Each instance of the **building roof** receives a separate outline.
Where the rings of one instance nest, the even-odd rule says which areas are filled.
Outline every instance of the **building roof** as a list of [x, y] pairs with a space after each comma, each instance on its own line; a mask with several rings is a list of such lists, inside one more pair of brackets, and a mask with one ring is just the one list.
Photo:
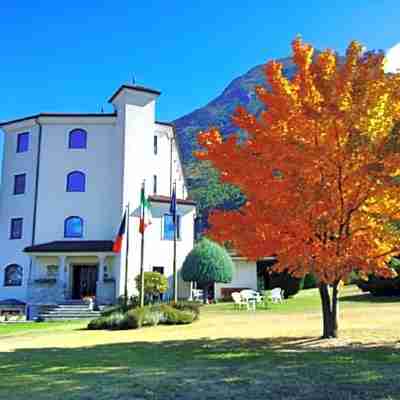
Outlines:
[[116, 98], [121, 91], [125, 89], [143, 92], [153, 94], [158, 96], [162, 93], [161, 92], [157, 90], [136, 85], [130, 85], [124, 84], [119, 87], [110, 98], [108, 101], [110, 104]]
[[[51, 113], [45, 112], [37, 114], [12, 120], [0, 122], [0, 127], [32, 119], [36, 119], [42, 117], [100, 117], [117, 117], [117, 112], [111, 113]], [[176, 126], [172, 123], [163, 121], [155, 121], [156, 124], [168, 126], [173, 128]]]
[[40, 118], [41, 117], [81, 117], [79, 118], [86, 117], [114, 117], [118, 114], [114, 113], [41, 113], [21, 118], [8, 121], [0, 122], [0, 127], [27, 120]]
[[25, 248], [23, 252], [34, 253], [39, 252], [48, 253], [69, 252], [73, 253], [94, 252], [112, 252], [113, 245], [113, 241], [103, 241], [55, 241], [47, 243], [30, 246]]
[[170, 122], [160, 121], [156, 120], [155, 122], [156, 124], [165, 125], [170, 127], [175, 128], [175, 125], [174, 124]]
[[26, 304], [26, 303], [16, 299], [5, 299], [0, 301], [0, 306], [25, 306]]
[[[171, 198], [169, 196], [155, 195], [152, 195], [148, 196], [149, 201], [154, 202], [166, 203], [170, 203], [171, 202]], [[177, 199], [177, 203], [183, 205], [190, 205], [195, 206], [197, 205], [196, 201], [189, 199]]]

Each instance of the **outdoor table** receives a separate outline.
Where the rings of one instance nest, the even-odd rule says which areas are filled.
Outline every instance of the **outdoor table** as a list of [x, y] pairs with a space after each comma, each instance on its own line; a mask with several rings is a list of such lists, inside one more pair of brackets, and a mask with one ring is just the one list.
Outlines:
[[257, 299], [254, 297], [250, 298], [249, 297], [248, 302], [249, 306], [252, 311], [256, 311], [256, 305]]

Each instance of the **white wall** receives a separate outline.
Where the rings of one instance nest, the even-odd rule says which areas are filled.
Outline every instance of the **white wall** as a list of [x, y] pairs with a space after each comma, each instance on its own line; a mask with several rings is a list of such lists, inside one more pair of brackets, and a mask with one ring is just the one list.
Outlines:
[[[34, 125], [32, 120], [27, 123], [18, 124], [15, 130], [5, 134], [3, 166], [2, 167], [2, 182], [0, 193], [0, 299], [15, 298], [24, 301], [27, 295], [27, 281], [30, 262], [30, 258], [22, 252], [23, 248], [30, 245], [32, 236], [33, 207], [34, 195], [34, 186], [36, 170], [36, 158], [38, 142], [38, 127]], [[18, 287], [10, 287], [4, 286], [4, 272], [6, 267], [11, 264], [19, 264], [23, 269], [23, 285]], [[22, 239], [18, 239], [10, 240], [10, 226], [11, 218], [23, 218], [23, 235]], [[13, 195], [14, 185], [14, 175], [26, 173], [26, 190], [25, 194], [17, 195]], [[29, 152], [16, 153], [17, 145], [17, 139], [18, 133], [30, 132]]]
[[218, 283], [215, 284], [215, 296], [217, 299], [221, 298], [221, 288], [240, 288], [244, 289], [247, 288], [257, 290], [257, 271], [256, 262], [237, 259], [233, 259], [234, 265], [232, 281], [229, 283], [224, 284]]
[[[165, 269], [165, 275], [169, 278], [170, 284], [170, 289], [172, 289], [173, 265], [173, 240], [164, 240], [162, 235], [163, 229], [163, 215], [169, 213], [170, 204], [166, 203], [154, 203], [151, 204], [154, 217], [154, 223], [148, 228], [148, 240], [146, 266], [148, 271], [151, 271], [153, 266], [163, 266]], [[177, 205], [177, 214], [181, 215], [181, 237], [177, 242], [176, 251], [177, 269], [180, 270], [187, 254], [193, 249], [194, 235], [193, 222], [195, 214], [195, 210], [194, 206], [182, 205]], [[181, 282], [177, 284], [181, 289], [188, 284]], [[184, 292], [180, 289], [180, 295], [183, 296]]]
[[[155, 134], [158, 138], [158, 155], [153, 154], [152, 167], [153, 173], [157, 175], [158, 187], [157, 194], [169, 195], [170, 191], [170, 174], [172, 171], [172, 183], [176, 181], [177, 197], [184, 200], [187, 196], [186, 188], [184, 188], [184, 182], [181, 163], [178, 155], [177, 144], [173, 137], [173, 128], [170, 126], [162, 124], [156, 124]], [[153, 186], [153, 181], [151, 180], [149, 187], [149, 193], [152, 194]], [[171, 161], [171, 138], [172, 140], [172, 164]]]
[[[156, 95], [128, 90], [123, 90], [114, 101], [118, 116], [117, 129], [122, 130], [124, 145], [123, 174], [123, 204], [130, 202], [132, 212], [139, 206], [141, 185], [145, 178], [146, 184], [146, 195], [153, 195], [153, 175], [157, 175], [157, 195], [170, 196], [170, 139], [174, 134], [171, 126], [155, 123]], [[145, 257], [144, 266], [146, 271], [151, 271], [153, 266], [165, 266], [165, 275], [172, 276], [172, 243], [161, 239], [161, 213], [168, 212], [169, 206], [166, 202], [165, 204], [153, 204], [154, 221], [151, 227], [146, 231], [145, 242]], [[140, 258], [141, 236], [138, 232], [139, 218], [130, 219], [130, 232], [128, 284], [130, 294], [136, 293], [134, 278], [140, 273]], [[193, 230], [194, 206], [181, 208], [184, 215], [182, 219], [183, 239], [177, 246], [177, 265], [179, 269], [184, 259], [193, 246]], [[119, 260], [119, 275], [117, 281], [117, 292], [120, 296], [124, 293], [125, 279], [125, 245]], [[181, 168], [175, 147], [173, 147], [173, 179], [178, 179]], [[157, 155], [154, 154], [154, 135], [158, 135], [158, 150]], [[183, 192], [179, 193], [179, 186], [177, 185], [177, 197], [182, 198]], [[180, 173], [180, 180], [182, 188], [183, 179]]]
[[[38, 199], [36, 243], [44, 243], [56, 240], [69, 240], [64, 238], [64, 220], [70, 216], [80, 216], [84, 221], [84, 232], [82, 240], [113, 240], [120, 220], [120, 211], [119, 202], [121, 189], [120, 174], [118, 167], [118, 162], [121, 158], [120, 149], [121, 144], [115, 134], [115, 127], [110, 124], [85, 124], [77, 122], [73, 124], [58, 124], [44, 125], [42, 133], [42, 145]], [[66, 180], [68, 173], [78, 170], [86, 174], [86, 191], [82, 193], [66, 192]], [[86, 129], [87, 135], [87, 149], [68, 149], [68, 142], [69, 132], [76, 128]]]
[[[105, 122], [91, 118], [40, 118], [42, 125], [42, 139], [38, 194], [35, 244], [45, 243], [57, 240], [69, 240], [64, 238], [64, 219], [69, 216], [81, 216], [84, 221], [84, 235], [82, 240], [113, 240], [120, 221], [120, 202], [122, 189], [120, 168], [122, 144], [115, 131], [114, 117]], [[26, 289], [30, 266], [30, 257], [23, 252], [24, 248], [32, 244], [32, 235], [39, 128], [35, 121], [31, 120], [22, 124], [18, 124], [11, 130], [6, 132], [5, 139], [3, 167], [3, 182], [0, 193], [0, 299], [14, 297], [25, 301], [27, 294]], [[22, 266], [24, 271], [24, 284], [20, 287], [4, 287], [4, 268], [13, 262]], [[86, 192], [81, 193], [66, 192], [66, 179], [68, 173], [76, 170], [84, 172], [86, 176]], [[87, 130], [87, 149], [68, 149], [69, 132], [77, 127]], [[14, 217], [23, 217], [23, 238], [19, 240], [9, 240], [10, 220]], [[14, 174], [26, 173], [26, 194], [13, 196]], [[18, 133], [30, 131], [29, 152], [16, 153], [16, 143]]]

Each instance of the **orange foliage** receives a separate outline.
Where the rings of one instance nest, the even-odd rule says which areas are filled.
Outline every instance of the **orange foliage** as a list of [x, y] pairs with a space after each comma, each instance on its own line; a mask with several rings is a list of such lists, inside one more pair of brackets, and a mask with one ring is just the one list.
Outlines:
[[400, 219], [400, 186], [394, 177], [400, 176], [400, 154], [393, 144], [396, 139], [393, 134], [396, 121], [400, 121], [400, 74], [385, 74], [383, 69], [384, 59], [381, 54], [363, 53], [361, 44], [353, 42], [349, 45], [344, 62], [340, 62], [334, 52], [327, 50], [313, 57], [313, 48], [297, 38], [292, 44], [294, 64], [298, 67], [295, 76], [290, 80], [284, 77], [281, 64], [274, 61], [265, 64], [265, 74], [268, 86], [256, 88], [256, 92], [265, 109], [258, 119], [240, 106], [233, 116], [234, 123], [248, 133], [247, 139], [240, 141], [234, 135], [223, 141], [218, 129], [213, 129], [199, 134], [198, 140], [203, 149], [195, 154], [199, 159], [208, 160], [221, 172], [221, 180], [238, 186], [247, 198], [247, 203], [239, 210], [232, 212], [217, 211], [210, 216], [211, 228], [207, 235], [220, 242], [230, 241], [239, 254], [254, 260], [275, 254], [278, 258], [277, 271], [288, 269], [294, 276], [302, 276], [308, 272], [314, 273], [321, 282], [332, 284], [346, 278], [355, 267], [363, 272], [389, 276], [393, 272], [386, 266], [390, 257], [400, 253], [400, 235], [395, 233], [391, 222]]

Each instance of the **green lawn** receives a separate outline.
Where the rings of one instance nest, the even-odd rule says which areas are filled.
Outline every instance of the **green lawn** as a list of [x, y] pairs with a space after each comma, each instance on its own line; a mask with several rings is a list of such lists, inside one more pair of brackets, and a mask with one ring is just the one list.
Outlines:
[[11, 336], [23, 335], [28, 334], [34, 332], [38, 332], [45, 333], [46, 331], [51, 332], [69, 330], [77, 327], [81, 327], [84, 322], [82, 321], [69, 321], [65, 322], [43, 322], [39, 323], [33, 322], [22, 322], [14, 323], [0, 324], [0, 338], [3, 336]]
[[393, 299], [372, 300], [367, 296], [358, 294], [353, 288], [346, 288], [340, 306], [342, 319], [341, 340], [319, 341], [320, 324], [319, 305], [316, 291], [306, 291], [282, 305], [274, 305], [271, 309], [252, 312], [233, 310], [232, 304], [220, 304], [203, 307], [200, 321], [188, 326], [164, 326], [119, 332], [82, 330], [84, 323], [48, 324], [27, 325], [24, 335], [21, 330], [9, 332], [0, 338], [0, 399], [15, 400], [28, 398], [37, 400], [174, 399], [308, 399], [340, 400], [382, 399], [389, 400], [400, 399], [400, 328], [399, 300]]

